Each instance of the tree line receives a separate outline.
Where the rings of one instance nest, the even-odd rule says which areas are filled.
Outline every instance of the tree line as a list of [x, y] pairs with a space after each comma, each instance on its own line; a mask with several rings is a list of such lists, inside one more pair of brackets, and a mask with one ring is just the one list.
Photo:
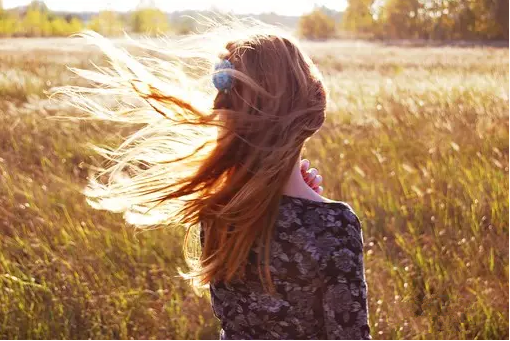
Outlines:
[[124, 31], [149, 35], [153, 35], [171, 32], [182, 34], [190, 32], [193, 28], [192, 23], [188, 20], [177, 21], [170, 25], [167, 14], [156, 8], [141, 8], [129, 13], [119, 13], [111, 11], [102, 11], [92, 17], [89, 21], [85, 22], [75, 15], [59, 15], [49, 10], [42, 1], [34, 1], [21, 11], [9, 11], [0, 9], [0, 37], [34, 37], [67, 36], [79, 32], [85, 28], [90, 29], [107, 36], [121, 36]]
[[348, 0], [349, 5], [344, 14], [342, 27], [346, 30], [377, 38], [452, 40], [500, 40], [509, 38], [509, 0], [358, 0]]
[[[388, 39], [470, 40], [497, 40], [508, 39], [508, 0], [348, 0], [349, 5], [342, 15], [322, 7], [300, 17], [297, 28], [299, 34], [304, 38], [320, 40], [342, 36], [347, 33], [354, 37]], [[22, 11], [2, 11], [0, 0], [0, 37], [30, 37], [67, 36], [87, 28], [108, 36], [120, 36], [124, 31], [149, 35], [165, 33], [186, 34], [195, 29], [193, 21], [187, 19], [170, 21], [166, 13], [154, 7], [141, 8], [129, 13], [119, 13], [111, 11], [103, 11], [95, 15], [85, 23], [76, 15], [59, 15], [50, 11], [42, 1], [34, 1]]]
[[339, 22], [326, 14], [323, 10], [318, 9], [300, 18], [299, 31], [305, 37], [311, 39], [324, 39], [347, 34], [354, 37], [385, 39], [417, 39], [440, 40], [509, 40], [509, 0], [348, 0], [348, 6]]

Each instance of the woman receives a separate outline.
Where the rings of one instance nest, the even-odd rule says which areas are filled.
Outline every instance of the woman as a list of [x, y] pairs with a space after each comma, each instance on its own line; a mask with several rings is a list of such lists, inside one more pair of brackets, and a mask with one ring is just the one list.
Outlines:
[[100, 150], [114, 163], [92, 180], [86, 193], [91, 204], [99, 208], [122, 211], [129, 222], [140, 225], [170, 224], [186, 227], [185, 254], [192, 271], [181, 274], [197, 285], [209, 285], [214, 313], [222, 322], [221, 339], [371, 339], [368, 323], [367, 289], [363, 261], [363, 239], [360, 221], [348, 204], [323, 197], [307, 184], [301, 173], [301, 155], [304, 144], [322, 125], [325, 119], [326, 91], [319, 71], [291, 37], [271, 26], [236, 21], [180, 40], [167, 41], [165, 50], [155, 46], [144, 46], [166, 58], [145, 57], [136, 59], [96, 34], [87, 35], [110, 57], [112, 69], [99, 68], [98, 72], [74, 70], [79, 74], [99, 84], [102, 89], [67, 87], [61, 89], [78, 106], [97, 118], [143, 125], [116, 150]]

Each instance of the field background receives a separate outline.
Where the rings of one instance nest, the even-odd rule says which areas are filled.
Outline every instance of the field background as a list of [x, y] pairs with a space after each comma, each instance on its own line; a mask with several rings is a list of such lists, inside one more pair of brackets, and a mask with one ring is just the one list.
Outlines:
[[[508, 280], [509, 96], [508, 47], [389, 46], [367, 42], [304, 43], [324, 74], [331, 94], [325, 127], [306, 145], [306, 155], [324, 176], [325, 196], [350, 203], [362, 219], [365, 242], [365, 263], [368, 286], [370, 323], [373, 339], [509, 339]], [[91, 67], [90, 62], [105, 63], [100, 54], [73, 39], [0, 39], [0, 338], [32, 339], [141, 338], [191, 339], [200, 338], [217, 339], [219, 325], [212, 313], [207, 297], [197, 297], [177, 275], [176, 267], [183, 266], [179, 230], [165, 229], [138, 234], [117, 215], [91, 209], [80, 192], [85, 185], [89, 168], [102, 162], [86, 145], [90, 142], [102, 145], [117, 144], [130, 128], [95, 122], [52, 121], [53, 116], [74, 115], [73, 109], [47, 99], [45, 92], [53, 86], [82, 83], [65, 66]]]

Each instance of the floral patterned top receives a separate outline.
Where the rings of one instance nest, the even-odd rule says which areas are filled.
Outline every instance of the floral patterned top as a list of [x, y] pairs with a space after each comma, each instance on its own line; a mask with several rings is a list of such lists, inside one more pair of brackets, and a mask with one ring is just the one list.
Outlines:
[[264, 292], [259, 278], [257, 264], [257, 253], [255, 249], [250, 252], [246, 274], [246, 279], [229, 284], [219, 283], [210, 283], [211, 303], [215, 315], [221, 322], [220, 339], [372, 339], [368, 323], [367, 284], [365, 280], [363, 256], [363, 236], [360, 221], [348, 204], [341, 202], [320, 202], [284, 195], [281, 200], [279, 216], [276, 223], [270, 252], [271, 258], [270, 270], [277, 294], [272, 296]]

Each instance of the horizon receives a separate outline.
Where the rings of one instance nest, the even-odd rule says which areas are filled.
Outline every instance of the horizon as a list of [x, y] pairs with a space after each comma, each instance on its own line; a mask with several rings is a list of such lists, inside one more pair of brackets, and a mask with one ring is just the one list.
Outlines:
[[[241, 15], [246, 14], [277, 13], [275, 14], [290, 16], [299, 16], [312, 11], [317, 6], [323, 6], [340, 12], [345, 10], [347, 6], [347, 0], [295, 0], [291, 7], [285, 5], [285, 3], [272, 0], [260, 0], [256, 2], [237, 2], [225, 0], [188, 0], [184, 2], [169, 2], [161, 0], [115, 0], [111, 1], [97, 0], [90, 0], [78, 3], [64, 0], [42, 0], [50, 10], [56, 11], [81, 13], [79, 12], [97, 12], [103, 10], [112, 10], [120, 12], [128, 12], [134, 10], [140, 5], [148, 6], [152, 5], [166, 12], [171, 12], [191, 10], [212, 10], [222, 12], [228, 12]], [[33, 0], [4, 0], [3, 5], [5, 9], [13, 8], [30, 4]]]

